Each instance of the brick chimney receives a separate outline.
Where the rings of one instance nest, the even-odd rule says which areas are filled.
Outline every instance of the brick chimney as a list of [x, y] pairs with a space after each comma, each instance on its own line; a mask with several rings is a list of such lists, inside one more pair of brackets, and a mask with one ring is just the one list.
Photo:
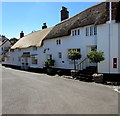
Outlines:
[[46, 29], [47, 27], [46, 23], [43, 23], [42, 29]]
[[67, 8], [63, 6], [62, 5], [61, 16], [61, 21], [65, 20], [65, 19], [69, 18], [69, 11], [67, 11]]
[[21, 31], [20, 36], [20, 38], [24, 37], [24, 35], [23, 31]]

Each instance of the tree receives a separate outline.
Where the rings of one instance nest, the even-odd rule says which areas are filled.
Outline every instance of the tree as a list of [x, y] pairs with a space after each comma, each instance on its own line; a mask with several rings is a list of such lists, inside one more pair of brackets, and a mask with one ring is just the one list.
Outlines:
[[100, 51], [93, 50], [95, 51], [92, 51], [88, 53], [87, 54], [88, 59], [89, 57], [90, 63], [99, 63], [104, 60], [105, 60], [104, 56], [104, 52]]
[[81, 58], [81, 56], [80, 52], [79, 52], [75, 50], [70, 50], [68, 53], [68, 58], [74, 61], [74, 68], [76, 71], [76, 65], [75, 60], [77, 60]]
[[11, 38], [10, 41], [11, 45], [13, 45], [19, 40], [16, 38]]

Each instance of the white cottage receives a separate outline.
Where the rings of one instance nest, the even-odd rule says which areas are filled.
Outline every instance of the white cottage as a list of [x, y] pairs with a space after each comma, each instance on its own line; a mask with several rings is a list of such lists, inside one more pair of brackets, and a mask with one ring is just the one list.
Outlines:
[[74, 49], [80, 52], [82, 56], [81, 60], [76, 61], [81, 65], [78, 65], [78, 70], [82, 70], [90, 66], [95, 66], [95, 64], [89, 63], [88, 59], [86, 59], [86, 54], [91, 51], [95, 49], [99, 51], [103, 51], [105, 56], [105, 60], [99, 63], [98, 66], [98, 71], [99, 73], [110, 74], [120, 74], [120, 45], [119, 47], [120, 41], [120, 13], [119, 11], [120, 7], [120, 3], [118, 2], [113, 2], [112, 5], [107, 2], [103, 2], [105, 3], [100, 3], [85, 10], [74, 16], [68, 19], [69, 13], [65, 7], [62, 7], [61, 14], [61, 22], [56, 25], [52, 27], [48, 28], [47, 27], [45, 23], [42, 30], [31, 33], [21, 38], [16, 44], [12, 46], [10, 56], [6, 62], [8, 64], [18, 66], [24, 69], [27, 69], [28, 67], [35, 68], [43, 68], [44, 66], [44, 61], [47, 59], [51, 58], [55, 60], [55, 64], [52, 68], [65, 69], [73, 69], [73, 62], [67, 57], [68, 53], [69, 50]]
[[11, 46], [11, 44], [9, 40], [9, 39], [2, 35], [0, 35], [0, 62], [3, 61], [4, 61], [4, 56], [5, 58], [6, 54], [9, 50]]

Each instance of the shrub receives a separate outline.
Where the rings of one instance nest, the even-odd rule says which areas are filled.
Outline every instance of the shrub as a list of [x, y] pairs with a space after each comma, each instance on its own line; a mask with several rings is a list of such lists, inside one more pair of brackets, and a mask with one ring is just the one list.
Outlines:
[[104, 56], [104, 52], [94, 50], [94, 51], [89, 52], [87, 55], [88, 59], [89, 57], [90, 63], [98, 63], [104, 60], [105, 59]]
[[47, 67], [54, 66], [54, 64], [55, 60], [50, 59], [43, 61], [46, 63], [44, 65]]

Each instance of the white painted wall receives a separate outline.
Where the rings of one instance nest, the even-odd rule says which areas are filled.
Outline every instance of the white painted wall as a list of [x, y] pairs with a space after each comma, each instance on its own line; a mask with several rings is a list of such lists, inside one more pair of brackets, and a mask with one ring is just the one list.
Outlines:
[[[118, 24], [113, 21], [110, 25], [108, 21], [106, 24], [105, 24], [98, 26], [97, 44], [98, 51], [99, 50], [100, 50], [104, 52], [105, 56], [105, 60], [99, 63], [98, 68], [98, 72], [101, 73], [120, 73], [118, 69], [119, 66], [116, 67], [118, 68], [113, 68], [113, 58], [117, 58], [118, 60], [118, 49], [119, 51], [118, 46], [119, 43], [118, 38], [119, 38], [118, 31]], [[109, 32], [110, 30], [110, 34]]]
[[[79, 48], [81, 49], [81, 53], [82, 57], [81, 60], [85, 58], [86, 57], [87, 47], [92, 46], [96, 46], [97, 42], [97, 39], [95, 35], [91, 36], [86, 36], [85, 33], [86, 35], [85, 31], [85, 27], [80, 29], [81, 33], [80, 31], [81, 34], [77, 36], [67, 36], [53, 39], [44, 41], [43, 49], [49, 48], [50, 50], [40, 56], [40, 60], [42, 56], [42, 61], [40, 62], [43, 62], [46, 57], [47, 54], [52, 54], [53, 56], [54, 61], [55, 59], [55, 67], [58, 68], [73, 69], [73, 63], [70, 63], [70, 61], [67, 57], [68, 51], [68, 49]], [[62, 52], [62, 57], [63, 55], [62, 59], [58, 58], [58, 52]], [[60, 39], [61, 40], [61, 44], [59, 45], [56, 44], [56, 40], [58, 39], [58, 40]], [[64, 63], [61, 62], [64, 61]]]
[[[81, 60], [83, 60], [86, 56], [87, 52], [89, 52], [91, 46], [96, 46], [97, 44], [97, 50], [100, 51], [98, 50], [104, 51], [105, 56], [105, 60], [99, 63], [98, 68], [98, 72], [101, 73], [120, 73], [120, 38], [120, 24], [116, 23], [115, 24], [114, 20], [110, 26], [110, 50], [109, 47], [109, 23], [104, 24], [100, 25], [97, 26], [97, 35], [90, 36], [86, 36], [86, 30], [85, 32], [86, 27], [80, 28], [80, 35], [75, 36], [69, 35], [71, 36], [66, 36], [58, 38], [47, 40], [45, 40], [43, 46], [38, 48], [37, 47], [37, 51], [33, 51], [32, 48], [23, 49], [22, 48], [20, 52], [17, 48], [13, 53], [11, 53], [8, 63], [15, 65], [21, 66], [21, 62], [18, 61], [18, 57], [21, 57], [24, 51], [25, 52], [30, 52], [31, 56], [33, 54], [38, 54], [38, 64], [32, 64], [31, 59], [30, 57], [29, 60], [29, 65], [30, 67], [39, 68], [43, 68], [44, 66], [44, 62], [47, 58], [46, 59], [47, 54], [52, 54], [53, 58], [55, 61], [55, 66], [53, 67], [57, 68], [72, 69], [73, 69], [73, 65], [67, 57], [68, 51], [68, 49], [80, 48], [82, 57]], [[118, 58], [118, 68], [116, 69], [112, 67], [112, 59], [114, 58]], [[59, 45], [56, 44], [56, 40], [57, 40], [59, 39], [61, 40], [61, 44]], [[59, 58], [58, 56], [58, 52], [62, 52], [62, 58]], [[49, 48], [49, 50], [45, 50], [47, 51], [44, 53], [44, 49], [46, 49]], [[61, 62], [64, 61], [64, 63]], [[14, 57], [14, 61], [13, 59]]]

